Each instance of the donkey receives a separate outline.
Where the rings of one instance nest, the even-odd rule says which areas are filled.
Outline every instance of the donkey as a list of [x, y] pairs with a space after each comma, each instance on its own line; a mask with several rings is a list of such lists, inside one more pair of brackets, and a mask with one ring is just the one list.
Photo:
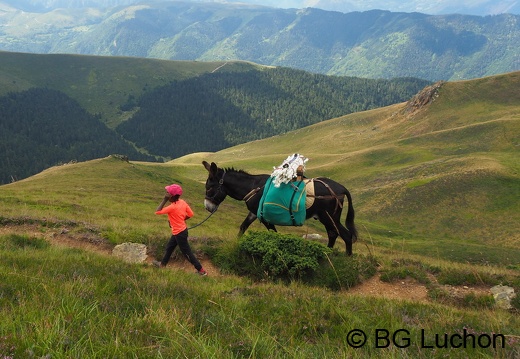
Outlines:
[[[319, 177], [314, 179], [314, 203], [306, 211], [306, 219], [313, 218], [318, 219], [325, 227], [328, 237], [328, 247], [332, 248], [335, 244], [338, 235], [345, 241], [347, 255], [352, 255], [352, 245], [357, 240], [358, 234], [354, 222], [355, 214], [350, 193], [344, 186], [328, 178]], [[241, 236], [257, 218], [257, 211], [263, 192], [265, 184], [270, 175], [266, 174], [252, 175], [242, 170], [236, 170], [232, 168], [220, 168], [214, 163], [202, 162], [208, 173], [205, 187], [206, 191], [204, 203], [206, 210], [213, 213], [228, 195], [235, 200], [244, 201], [249, 211], [247, 216], [240, 226], [238, 235]], [[348, 209], [344, 227], [340, 221], [345, 195], [348, 201]], [[268, 230], [276, 231], [275, 226], [262, 220], [261, 221]]]

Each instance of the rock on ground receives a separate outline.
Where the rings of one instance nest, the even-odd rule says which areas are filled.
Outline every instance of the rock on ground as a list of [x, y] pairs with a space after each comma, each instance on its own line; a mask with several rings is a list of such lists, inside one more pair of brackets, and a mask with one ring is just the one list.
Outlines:
[[115, 246], [111, 254], [122, 259], [127, 262], [132, 263], [143, 263], [147, 258], [147, 249], [146, 245], [137, 243], [124, 243]]

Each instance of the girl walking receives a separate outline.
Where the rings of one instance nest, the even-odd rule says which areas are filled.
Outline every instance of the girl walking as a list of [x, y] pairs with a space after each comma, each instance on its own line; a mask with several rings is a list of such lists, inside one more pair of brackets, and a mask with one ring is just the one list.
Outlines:
[[[205, 276], [207, 273], [193, 253], [188, 242], [188, 231], [186, 223], [187, 219], [191, 218], [194, 214], [188, 203], [181, 199], [182, 192], [182, 187], [176, 183], [165, 187], [166, 193], [162, 201], [155, 212], [158, 215], [167, 214], [172, 235], [167, 244], [164, 256], [160, 262], [154, 260], [154, 265], [161, 267], [165, 267], [169, 261], [173, 252], [178, 245], [183, 254], [195, 268], [198, 274]], [[164, 207], [168, 201], [172, 203]]]

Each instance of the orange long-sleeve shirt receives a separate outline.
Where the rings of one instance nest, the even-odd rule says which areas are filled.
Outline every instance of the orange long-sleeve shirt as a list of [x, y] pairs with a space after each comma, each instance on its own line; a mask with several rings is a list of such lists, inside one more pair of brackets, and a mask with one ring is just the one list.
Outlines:
[[173, 236], [185, 230], [187, 227], [185, 220], [192, 217], [194, 214], [192, 210], [188, 204], [184, 200], [180, 199], [174, 202], [160, 210], [155, 212], [158, 215], [167, 214]]

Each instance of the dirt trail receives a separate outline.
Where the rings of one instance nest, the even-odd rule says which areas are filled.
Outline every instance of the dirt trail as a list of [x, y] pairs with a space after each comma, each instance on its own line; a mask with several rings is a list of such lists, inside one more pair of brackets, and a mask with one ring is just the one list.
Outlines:
[[[14, 234], [27, 235], [33, 237], [44, 238], [53, 245], [71, 248], [76, 248], [94, 252], [103, 255], [111, 256], [113, 247], [95, 235], [90, 236], [73, 234], [63, 229], [40, 231], [37, 225], [8, 225], [0, 227], [0, 235]], [[175, 252], [171, 260], [166, 269], [179, 270], [194, 271], [193, 267], [188, 261], [181, 258], [174, 260]], [[219, 270], [206, 258], [199, 258], [202, 265], [212, 276], [221, 276]], [[152, 264], [155, 258], [148, 256], [146, 263]]]
[[[45, 233], [37, 225], [7, 225], [0, 227], [0, 235], [15, 234], [22, 234], [39, 238], [43, 237], [53, 245], [60, 246], [77, 248], [95, 252], [102, 255], [112, 256], [112, 246], [96, 236], [72, 234], [64, 229], [49, 230], [47, 227]], [[428, 302], [427, 290], [426, 286], [412, 279], [407, 279], [391, 283], [387, 283], [380, 280], [380, 273], [358, 285], [348, 290], [348, 294], [369, 296], [420, 302]], [[183, 270], [189, 272], [195, 272], [194, 268], [187, 260], [172, 257], [172, 259], [165, 270]], [[449, 290], [455, 294], [460, 295], [471, 292], [478, 294], [489, 294], [489, 288], [481, 287], [469, 288], [470, 287], [449, 287]], [[200, 258], [199, 260], [210, 276], [214, 277], [225, 276], [206, 258]], [[154, 258], [148, 256], [146, 262], [152, 265]]]

